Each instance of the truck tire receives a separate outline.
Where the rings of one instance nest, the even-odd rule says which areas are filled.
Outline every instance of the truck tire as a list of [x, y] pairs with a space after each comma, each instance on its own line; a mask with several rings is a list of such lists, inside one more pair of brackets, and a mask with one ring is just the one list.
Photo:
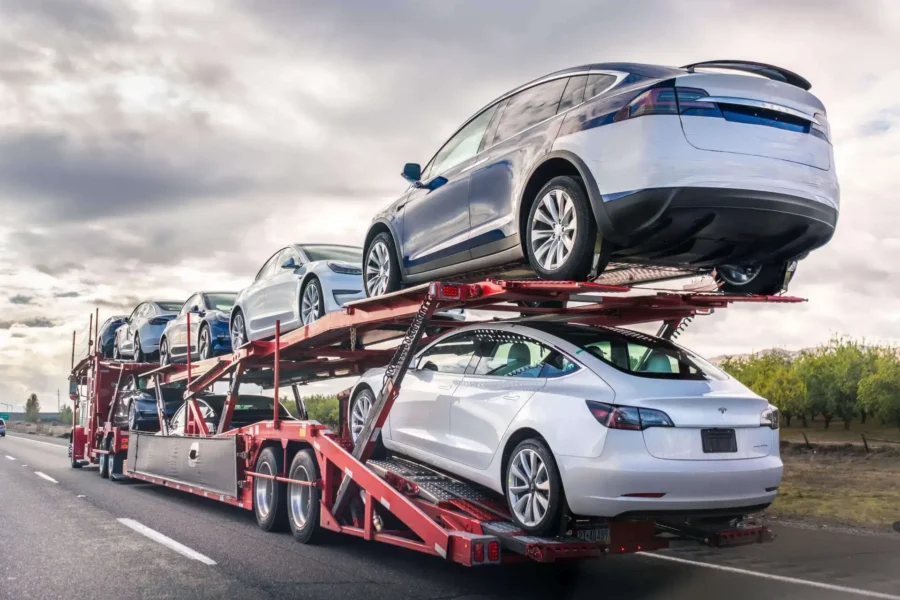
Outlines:
[[[253, 483], [253, 506], [259, 527], [265, 531], [284, 531], [287, 520], [286, 503], [286, 487], [284, 483], [270, 479], [255, 477]], [[266, 447], [260, 454], [256, 464], [256, 472], [266, 475], [279, 476], [284, 472], [282, 455], [272, 447]]]
[[123, 466], [122, 456], [118, 454], [110, 454], [107, 461], [110, 481], [118, 481], [122, 478]]
[[[288, 520], [291, 531], [296, 541], [306, 544], [313, 543], [320, 535], [320, 492], [318, 488], [287, 483], [287, 508]], [[314, 453], [311, 449], [303, 449], [296, 453], [292, 461], [287, 478], [301, 481], [314, 482], [319, 479], [318, 463]]]
[[[107, 454], [99, 454], [99, 475], [105, 479], [109, 477], [109, 463]], [[108, 450], [108, 443], [105, 439], [101, 444], [100, 450]]]

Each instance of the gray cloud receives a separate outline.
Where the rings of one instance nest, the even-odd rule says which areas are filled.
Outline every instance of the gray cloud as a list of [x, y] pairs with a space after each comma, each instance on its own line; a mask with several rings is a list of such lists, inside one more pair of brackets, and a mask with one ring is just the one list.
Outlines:
[[11, 321], [13, 320], [0, 321], [0, 330], [9, 329], [16, 325], [20, 325], [31, 328], [48, 328], [57, 327], [57, 323], [45, 317], [35, 317], [26, 319]]
[[54, 293], [54, 298], [75, 298], [80, 296], [79, 292], [73, 291], [68, 291], [64, 292], [60, 292]]
[[83, 265], [71, 262], [62, 262], [58, 264], [38, 264], [34, 265], [35, 270], [45, 274], [53, 276], [65, 274], [71, 271], [80, 270], [84, 269]]
[[17, 294], [12, 296], [8, 299], [11, 304], [24, 305], [30, 304], [34, 298], [34, 296], [28, 296], [21, 294]]

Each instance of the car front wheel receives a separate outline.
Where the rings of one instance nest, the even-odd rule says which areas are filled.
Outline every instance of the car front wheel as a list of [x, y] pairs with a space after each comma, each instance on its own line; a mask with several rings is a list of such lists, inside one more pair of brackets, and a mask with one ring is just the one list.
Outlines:
[[526, 250], [530, 267], [543, 279], [584, 281], [590, 273], [597, 236], [597, 231], [588, 199], [580, 180], [569, 176], [559, 176], [550, 180], [538, 193], [531, 207], [526, 226]]
[[247, 342], [247, 335], [243, 312], [237, 312], [232, 319], [231, 328], [231, 334], [232, 350], [236, 351]]
[[208, 326], [204, 325], [200, 327], [198, 347], [199, 360], [206, 360], [213, 357], [210, 331]]
[[324, 306], [324, 298], [321, 285], [318, 279], [314, 277], [310, 277], [304, 285], [301, 294], [301, 321], [303, 325], [307, 325], [317, 320], [324, 315], [325, 311]]
[[516, 446], [511, 454], [505, 470], [505, 484], [506, 496], [511, 515], [518, 526], [525, 531], [535, 535], [543, 535], [558, 531], [563, 504], [561, 479], [553, 455], [547, 446], [539, 439], [527, 439]]
[[140, 343], [140, 338], [136, 334], [134, 342], [134, 350], [133, 361], [137, 363], [142, 363], [146, 362], [146, 357], [142, 350]]
[[168, 365], [171, 361], [169, 354], [168, 348], [168, 344], [167, 339], [163, 338], [160, 344], [159, 355], [159, 362], [160, 366], [164, 366]]

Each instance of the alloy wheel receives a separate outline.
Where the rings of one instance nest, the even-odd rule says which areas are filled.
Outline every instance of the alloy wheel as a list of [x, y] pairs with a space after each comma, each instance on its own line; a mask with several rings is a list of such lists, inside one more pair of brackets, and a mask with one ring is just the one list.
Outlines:
[[572, 251], [577, 230], [578, 223], [573, 200], [564, 189], [552, 189], [540, 199], [539, 204], [531, 223], [531, 247], [535, 258], [543, 269], [550, 271], [558, 270], [568, 258]]
[[366, 261], [365, 278], [366, 276], [366, 286], [369, 296], [376, 296], [384, 294], [387, 289], [391, 274], [390, 271], [391, 267], [389, 251], [387, 246], [384, 242], [378, 241], [370, 248]]
[[[257, 477], [254, 481], [255, 489], [255, 496], [257, 509], [261, 517], [265, 519], [268, 515], [271, 509], [274, 495], [274, 481], [270, 479]], [[263, 461], [258, 466], [258, 471], [264, 475], [273, 475], [272, 471], [268, 463]]]
[[245, 329], [244, 324], [244, 319], [242, 313], [235, 314], [232, 324], [231, 333], [232, 349], [235, 351], [245, 343], [244, 336]]
[[548, 470], [543, 460], [535, 450], [528, 448], [524, 448], [511, 459], [508, 475], [507, 491], [514, 514], [521, 523], [529, 527], [535, 526], [542, 522], [547, 513], [550, 503], [550, 479]]
[[160, 345], [160, 351], [159, 362], [161, 366], [165, 366], [169, 363], [168, 348], [167, 340], [163, 340]]
[[372, 407], [372, 402], [368, 394], [360, 394], [354, 403], [351, 413], [351, 439], [355, 442], [365, 426], [369, 413]]
[[305, 287], [301, 303], [301, 320], [304, 325], [311, 323], [319, 318], [321, 315], [319, 310], [320, 306], [320, 300], [319, 287], [315, 280], [311, 280]]
[[[296, 529], [302, 529], [307, 523], [311, 509], [311, 503], [312, 491], [309, 486], [297, 485], [290, 485], [289, 490], [290, 515]], [[300, 466], [293, 474], [293, 478], [302, 481], [312, 482], [314, 480], [310, 476], [305, 467]]]

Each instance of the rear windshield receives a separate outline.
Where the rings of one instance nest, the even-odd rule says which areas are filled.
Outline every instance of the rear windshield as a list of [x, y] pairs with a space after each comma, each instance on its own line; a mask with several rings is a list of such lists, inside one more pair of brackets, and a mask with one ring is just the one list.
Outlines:
[[727, 380], [727, 375], [704, 359], [678, 346], [656, 337], [624, 329], [579, 326], [544, 327], [549, 332], [573, 344], [617, 369], [637, 376], [662, 379], [699, 380]]
[[167, 302], [157, 302], [157, 305], [164, 311], [179, 311], [183, 303]]
[[341, 261], [357, 264], [362, 264], [362, 249], [354, 247], [323, 245], [304, 245], [300, 247], [307, 255], [310, 261], [332, 260]]
[[207, 306], [214, 310], [226, 312], [231, 311], [236, 299], [237, 294], [229, 293], [213, 293], [211, 294], [204, 294]]
[[[274, 399], [269, 397], [249, 395], [239, 396], [234, 409], [236, 414], [244, 412], [261, 413], [272, 413], [274, 406]], [[215, 410], [217, 414], [221, 414], [226, 398], [224, 395], [197, 396]], [[280, 405], [280, 416], [289, 416], [283, 405]]]
[[0, 426], [6, 425], [5, 424], [4, 419], [0, 418]]

